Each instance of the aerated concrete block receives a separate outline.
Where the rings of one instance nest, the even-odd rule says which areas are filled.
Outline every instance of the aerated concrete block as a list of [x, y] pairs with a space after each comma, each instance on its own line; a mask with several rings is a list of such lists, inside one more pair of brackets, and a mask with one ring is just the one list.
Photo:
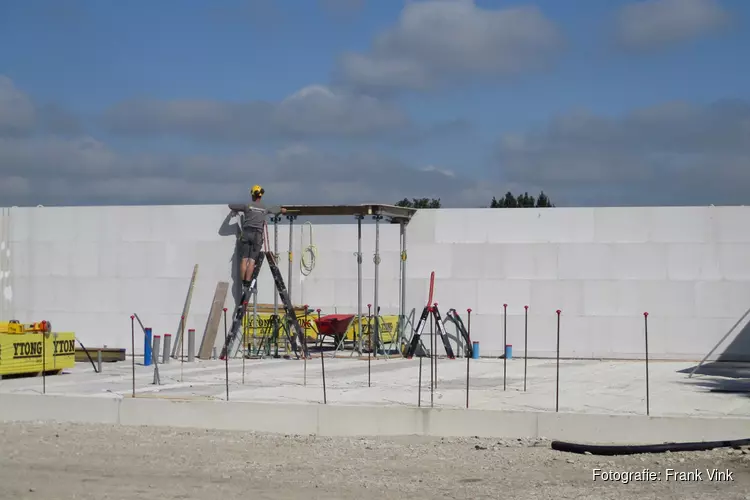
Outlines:
[[554, 314], [556, 310], [560, 309], [567, 315], [575, 316], [584, 314], [583, 291], [583, 281], [577, 280], [560, 280], [554, 281], [539, 280], [530, 282], [530, 291], [531, 297], [529, 305], [535, 309], [538, 313], [550, 314]]
[[505, 303], [517, 307], [521, 307], [532, 304], [532, 292], [533, 282], [522, 280], [481, 280], [477, 282], [477, 304], [475, 310], [477, 314], [501, 314]]
[[85, 241], [76, 241], [71, 244], [68, 256], [69, 262], [69, 269], [70, 276], [77, 277], [83, 277], [94, 278], [98, 276], [99, 272], [99, 262], [100, 248], [95, 244]]
[[734, 244], [728, 243], [720, 246], [719, 251], [720, 266], [724, 279], [735, 281], [750, 281], [750, 259], [747, 258], [750, 253], [750, 244]]
[[488, 277], [494, 278], [496, 273], [508, 279], [548, 280], [559, 278], [559, 251], [566, 244], [521, 244], [497, 245], [490, 245], [488, 249], [491, 253], [493, 248], [501, 247], [503, 251], [501, 255], [493, 260], [487, 259], [484, 269]]
[[612, 266], [612, 277], [616, 279], [627, 280], [635, 279], [640, 280], [666, 280], [668, 276], [667, 257], [667, 245], [655, 243], [637, 244], [619, 244], [613, 247], [611, 266]]
[[121, 287], [121, 280], [110, 278], [83, 277], [79, 278], [67, 278], [60, 286], [68, 291], [67, 295], [74, 298], [66, 305], [70, 306], [65, 310], [81, 314], [92, 313], [117, 313], [122, 312], [124, 317], [130, 315], [122, 308], [131, 300], [129, 295], [123, 294], [128, 291]]
[[332, 279], [312, 279], [308, 277], [300, 284], [299, 291], [299, 295], [301, 305], [307, 304], [314, 308], [321, 308], [326, 311], [331, 310], [336, 304], [335, 296], [336, 282]]
[[551, 208], [533, 209], [526, 208], [522, 209], [504, 209], [495, 214], [490, 208], [487, 216], [491, 217], [490, 230], [488, 234], [488, 242], [493, 243], [582, 243], [594, 241], [593, 209], [577, 209]]
[[438, 244], [452, 244], [456, 243], [467, 244], [485, 243], [488, 242], [488, 232], [495, 229], [488, 224], [493, 221], [488, 215], [487, 209], [459, 209], [455, 210], [435, 210], [435, 242]]
[[713, 224], [713, 240], [717, 243], [750, 243], [750, 207], [742, 206], [744, 207], [709, 207]]
[[670, 244], [667, 248], [667, 277], [671, 280], [722, 280], [722, 274], [719, 255], [720, 246], [706, 243], [688, 243], [684, 244]]
[[654, 210], [649, 207], [597, 207], [594, 213], [594, 240], [599, 243], [645, 243], [650, 241], [650, 220]]
[[438, 303], [442, 314], [445, 314], [449, 309], [453, 308], [457, 310], [460, 314], [465, 312], [467, 308], [477, 309], [477, 281], [469, 279], [454, 279], [446, 280], [436, 279], [433, 301]]
[[557, 278], [565, 280], [610, 279], [614, 278], [614, 246], [609, 244], [585, 243], [574, 243], [572, 244], [560, 244], [558, 248], [558, 267]]
[[453, 247], [450, 245], [440, 245], [436, 244], [432, 245], [414, 244], [409, 251], [407, 269], [407, 278], [429, 278], [434, 270], [436, 277], [447, 278], [451, 278], [451, 267], [453, 260]]
[[617, 281], [613, 280], [587, 280], [583, 282], [583, 316], [593, 319], [611, 317], [618, 315], [620, 297], [619, 296], [620, 289]]
[[130, 206], [128, 207], [118, 207], [114, 210], [113, 217], [109, 222], [118, 228], [119, 241], [131, 243], [161, 241], [165, 240], [164, 235], [165, 228], [161, 227], [155, 227], [154, 222], [155, 218], [158, 214], [159, 207], [141, 206]]
[[452, 258], [450, 275], [458, 279], [471, 279], [475, 280], [487, 277], [487, 267], [488, 244], [458, 244], [452, 244], [451, 258]]
[[618, 281], [619, 310], [619, 316], [631, 316], [640, 317], [645, 311], [656, 315], [668, 317], [687, 316], [695, 316], [695, 301], [694, 284], [690, 282], [652, 281]]
[[703, 281], [694, 283], [695, 291], [695, 307], [694, 316], [701, 318], [734, 318], [739, 319], [750, 307], [750, 283], [727, 281]]
[[436, 230], [437, 210], [419, 210], [411, 219], [406, 226], [407, 238], [407, 250], [410, 243], [436, 243]]
[[710, 241], [712, 237], [712, 221], [710, 207], [659, 207], [651, 210], [648, 223], [651, 242], [677, 243], [698, 243]]

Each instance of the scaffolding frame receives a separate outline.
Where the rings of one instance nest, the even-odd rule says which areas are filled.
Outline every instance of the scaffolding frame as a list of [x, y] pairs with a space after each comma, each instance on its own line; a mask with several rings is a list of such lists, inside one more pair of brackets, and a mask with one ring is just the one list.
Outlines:
[[[380, 224], [385, 218], [390, 224], [400, 224], [399, 312], [397, 326], [399, 343], [406, 338], [406, 329], [409, 323], [406, 319], [406, 263], [407, 259], [406, 242], [406, 226], [418, 209], [384, 204], [363, 204], [359, 205], [280, 205], [286, 210], [289, 223], [289, 264], [287, 288], [291, 300], [292, 294], [293, 230], [294, 220], [299, 217], [332, 216], [354, 216], [357, 221], [357, 233], [358, 249], [355, 255], [358, 268], [357, 277], [358, 295], [356, 319], [356, 349], [360, 357], [364, 350], [362, 328], [362, 281], [362, 220], [369, 215], [375, 222], [375, 246], [373, 258], [374, 268], [373, 313], [374, 327], [373, 332], [374, 348], [372, 353], [376, 358], [379, 350], [386, 354], [385, 346], [380, 343], [379, 282], [380, 248]], [[278, 263], [278, 227], [281, 217], [274, 215], [271, 220], [274, 224], [274, 252]], [[275, 300], [275, 315], [278, 315]]]

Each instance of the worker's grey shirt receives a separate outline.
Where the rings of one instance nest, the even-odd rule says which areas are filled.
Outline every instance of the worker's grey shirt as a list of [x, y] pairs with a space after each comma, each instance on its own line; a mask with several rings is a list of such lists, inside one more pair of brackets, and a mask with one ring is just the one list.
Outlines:
[[269, 214], [273, 214], [280, 213], [280, 207], [275, 206], [267, 207], [260, 201], [252, 201], [248, 204], [230, 204], [229, 207], [232, 211], [242, 213], [244, 217], [242, 228], [245, 229], [263, 229], [266, 218]]

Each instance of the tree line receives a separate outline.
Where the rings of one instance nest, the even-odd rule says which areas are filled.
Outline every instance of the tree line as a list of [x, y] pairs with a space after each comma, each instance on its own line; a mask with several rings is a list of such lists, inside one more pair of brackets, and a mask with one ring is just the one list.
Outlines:
[[[542, 190], [536, 198], [526, 192], [522, 194], [516, 195], [509, 191], [503, 196], [499, 198], [493, 197], [488, 207], [481, 208], [546, 208], [555, 206], [547, 195]], [[404, 198], [396, 203], [395, 206], [419, 209], [435, 209], [442, 208], [440, 198], [412, 198], [411, 200]]]

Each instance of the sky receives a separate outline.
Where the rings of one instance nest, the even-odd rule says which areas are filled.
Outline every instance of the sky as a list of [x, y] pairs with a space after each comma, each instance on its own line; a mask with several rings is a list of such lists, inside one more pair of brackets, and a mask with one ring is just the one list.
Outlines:
[[219, 204], [246, 201], [251, 185], [263, 185], [268, 203], [283, 204], [394, 203], [403, 198], [440, 198], [443, 207], [485, 207], [508, 192], [546, 193], [557, 206], [750, 205], [750, 66], [745, 48], [750, 47], [750, 3], [745, 0], [174, 0], [3, 0], [0, 4], [0, 206], [58, 205]]

